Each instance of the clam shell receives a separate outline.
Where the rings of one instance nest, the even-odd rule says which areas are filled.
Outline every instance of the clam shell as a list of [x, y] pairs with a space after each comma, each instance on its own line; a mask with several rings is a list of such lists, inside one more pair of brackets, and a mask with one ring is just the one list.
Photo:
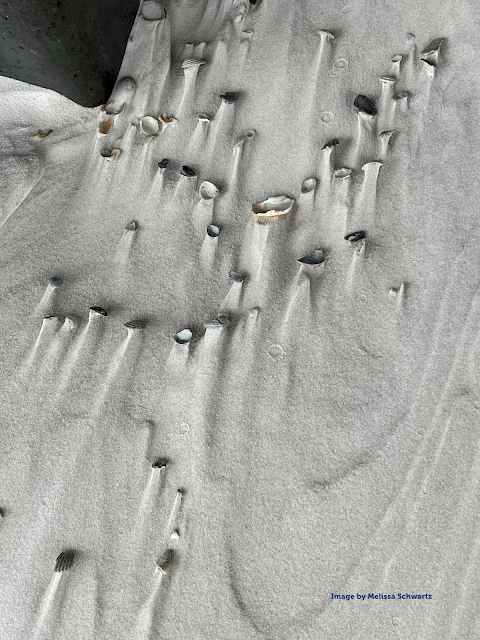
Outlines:
[[177, 121], [175, 118], [166, 114], [161, 114], [160, 116], [160, 120], [166, 125], [171, 125], [176, 123]]
[[124, 323], [124, 327], [128, 329], [128, 330], [132, 330], [143, 329], [145, 326], [145, 322], [141, 320], [131, 320]]
[[193, 335], [191, 330], [186, 328], [181, 330], [175, 334], [174, 339], [178, 344], [188, 344], [191, 340]]
[[108, 315], [106, 310], [104, 308], [97, 306], [93, 306], [89, 308], [91, 312], [97, 315], [105, 316], [106, 317]]
[[159, 164], [157, 165], [159, 169], [163, 169], [167, 168], [167, 167], [169, 163], [169, 159], [166, 158], [157, 163]]
[[253, 204], [252, 206], [252, 210], [254, 214], [260, 217], [271, 217], [284, 215], [289, 213], [295, 201], [285, 196], [273, 196], [262, 202]]
[[63, 281], [62, 282], [62, 278], [58, 276], [53, 276], [49, 278], [49, 283], [52, 287], [57, 288], [61, 286]]
[[46, 130], [39, 129], [37, 132], [38, 137], [43, 138], [45, 138], [49, 136], [49, 135], [54, 131], [50, 129]]
[[180, 536], [179, 530], [174, 530], [171, 535], [170, 538], [170, 540], [177, 540], [181, 537]]
[[108, 162], [109, 161], [115, 161], [121, 153], [120, 149], [115, 148], [111, 150], [107, 149], [102, 149], [101, 152], [101, 156], [106, 158]]
[[60, 553], [56, 560], [54, 571], [57, 572], [61, 572], [66, 571], [73, 567], [75, 554], [74, 550], [67, 550]]
[[109, 133], [113, 125], [114, 119], [109, 119], [111, 120], [100, 122], [99, 125], [99, 133], [105, 135]]
[[299, 259], [298, 260], [299, 263], [311, 266], [317, 266], [325, 261], [325, 257], [324, 253], [322, 249], [315, 249], [314, 251]]
[[222, 101], [228, 104], [233, 104], [237, 99], [237, 93], [231, 92], [226, 92], [226, 93], [219, 96], [222, 100]]
[[399, 54], [393, 56], [391, 60], [392, 63], [398, 63], [402, 61], [403, 56]]
[[352, 169], [343, 167], [338, 169], [334, 171], [334, 178], [340, 179], [344, 179], [350, 177], [352, 173]]
[[207, 235], [213, 238], [214, 238], [218, 237], [220, 232], [220, 228], [213, 224], [211, 224], [207, 226]]
[[139, 123], [141, 130], [145, 135], [150, 136], [155, 135], [159, 130], [160, 125], [157, 119], [151, 116], [145, 116], [140, 119]]
[[238, 283], [242, 283], [245, 278], [245, 276], [239, 272], [238, 272], [231, 270], [230, 270], [228, 276], [233, 280]]
[[167, 463], [167, 460], [163, 458], [159, 458], [152, 463], [152, 468], [158, 468], [160, 469], [166, 467]]
[[184, 165], [182, 166], [181, 175], [190, 178], [196, 177], [196, 172], [186, 165]]
[[135, 231], [138, 227], [138, 223], [137, 222], [133, 220], [125, 226], [125, 230], [131, 231]]
[[246, 136], [244, 135], [240, 135], [242, 136], [237, 137], [233, 145], [233, 149], [236, 149], [242, 146], [246, 138]]
[[354, 102], [354, 106], [357, 112], [361, 112], [366, 114], [370, 116], [375, 116], [377, 113], [377, 109], [374, 102], [371, 99], [364, 95], [360, 94], [355, 98]]
[[323, 145], [322, 150], [325, 149], [334, 147], [338, 145], [339, 143], [339, 142], [338, 138], [333, 138], [333, 139], [329, 141]]
[[199, 67], [207, 63], [206, 62], [205, 60], [190, 58], [192, 59], [187, 59], [182, 62], [182, 69], [186, 69], [194, 67]]
[[210, 118], [208, 115], [201, 113], [199, 114], [197, 114], [196, 118], [201, 122], [210, 122]]
[[72, 330], [76, 328], [79, 324], [79, 320], [76, 316], [68, 315], [65, 318], [64, 322], [63, 327], [69, 330]]
[[136, 83], [134, 79], [128, 76], [125, 76], [118, 81], [113, 90], [111, 99], [105, 106], [103, 110], [108, 114], [113, 115], [117, 115], [124, 109], [126, 100], [129, 98], [129, 94], [133, 93], [136, 88]]
[[420, 56], [423, 61], [435, 67], [438, 64], [441, 45], [443, 44], [444, 38], [439, 38], [434, 40], [421, 52]]
[[204, 322], [204, 327], [206, 328], [220, 328], [228, 326], [230, 323], [230, 321], [227, 315], [223, 314], [221, 314], [216, 318], [212, 320]]
[[302, 182], [301, 189], [302, 193], [308, 193], [314, 190], [318, 181], [314, 178], [310, 178], [308, 179], [307, 179]]
[[199, 190], [199, 194], [202, 201], [208, 202], [213, 201], [219, 192], [218, 188], [212, 183], [208, 181], [205, 181], [201, 183]]
[[157, 567], [161, 570], [163, 574], [167, 574], [170, 572], [173, 553], [171, 550], [167, 550], [156, 562]]
[[149, 20], [161, 20], [165, 18], [167, 14], [165, 8], [155, 0], [145, 0], [141, 7], [141, 13], [144, 19]]
[[252, 129], [250, 129], [246, 131], [246, 137], [250, 139], [254, 138], [256, 135], [256, 131]]
[[362, 230], [358, 230], [360, 231], [352, 232], [350, 233], [345, 236], [344, 239], [353, 243], [363, 239], [366, 237], [366, 232]]

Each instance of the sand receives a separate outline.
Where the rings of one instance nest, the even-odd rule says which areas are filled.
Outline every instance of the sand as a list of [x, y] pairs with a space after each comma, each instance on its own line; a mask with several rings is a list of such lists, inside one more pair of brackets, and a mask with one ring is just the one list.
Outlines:
[[[382, 3], [258, 0], [244, 16], [241, 4], [218, 0], [166, 2], [167, 18], [146, 21], [139, 10], [111, 100], [105, 108], [84, 108], [53, 92], [0, 77], [1, 343], [2, 347], [0, 505], [0, 638], [7, 640], [261, 640], [480, 639], [478, 584], [478, 513], [480, 389], [478, 189], [476, 175], [479, 130], [476, 45], [480, 9], [474, 3], [391, 0]], [[280, 195], [295, 200], [288, 213], [260, 220], [251, 206]], [[361, 94], [375, 102], [377, 115], [359, 114], [353, 102]], [[55, 573], [56, 556], [74, 550], [74, 567]], [[325, 260], [314, 266], [297, 261], [320, 248]], [[159, 6], [145, 2], [144, 15], [163, 18]], [[438, 57], [427, 48], [435, 38], [444, 38]], [[367, 237], [351, 242], [343, 236], [362, 230]], [[204, 65], [181, 65], [187, 58], [207, 61]], [[210, 223], [221, 230], [215, 238], [206, 233]], [[48, 284], [51, 276], [63, 278], [60, 288]], [[230, 270], [245, 276], [241, 283], [229, 277]], [[219, 97], [236, 92], [236, 102]], [[181, 175], [184, 165], [196, 175]]]

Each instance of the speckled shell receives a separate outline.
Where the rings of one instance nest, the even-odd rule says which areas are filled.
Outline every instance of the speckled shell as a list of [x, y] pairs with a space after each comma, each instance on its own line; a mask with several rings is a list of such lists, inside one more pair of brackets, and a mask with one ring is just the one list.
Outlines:
[[208, 202], [213, 201], [219, 192], [218, 188], [212, 183], [208, 181], [205, 181], [200, 184], [199, 193], [201, 200]]

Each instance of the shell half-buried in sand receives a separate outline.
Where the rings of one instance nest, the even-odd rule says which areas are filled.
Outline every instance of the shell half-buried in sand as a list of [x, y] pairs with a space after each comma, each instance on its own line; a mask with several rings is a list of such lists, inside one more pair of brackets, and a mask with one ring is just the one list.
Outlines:
[[74, 562], [75, 552], [71, 550], [67, 550], [60, 553], [56, 560], [54, 571], [57, 572], [62, 572], [68, 570], [73, 567]]
[[161, 572], [166, 575], [166, 574], [170, 573], [173, 554], [172, 550], [168, 550], [163, 554], [161, 555], [156, 562], [156, 565]]
[[294, 203], [294, 200], [285, 196], [273, 196], [262, 202], [253, 204], [252, 209], [253, 213], [259, 218], [271, 218], [285, 215], [290, 212]]

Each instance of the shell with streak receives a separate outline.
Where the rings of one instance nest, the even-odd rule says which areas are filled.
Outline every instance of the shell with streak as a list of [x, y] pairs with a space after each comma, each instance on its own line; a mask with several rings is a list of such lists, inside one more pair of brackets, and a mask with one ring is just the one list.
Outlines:
[[175, 334], [174, 338], [175, 342], [182, 345], [184, 344], [188, 344], [191, 340], [193, 335], [191, 330], [186, 328], [181, 330]]
[[273, 217], [285, 215], [290, 212], [294, 203], [294, 200], [283, 195], [279, 196], [273, 196], [262, 202], [253, 204], [252, 206], [252, 210], [255, 215], [259, 217]]
[[324, 262], [325, 261], [325, 257], [324, 253], [322, 249], [315, 249], [314, 251], [299, 259], [298, 260], [299, 263], [310, 266], [315, 267]]
[[75, 554], [74, 550], [66, 550], [61, 552], [57, 558], [54, 569], [55, 572], [61, 572], [66, 571], [73, 567]]
[[199, 193], [201, 200], [205, 202], [209, 202], [213, 201], [218, 194], [219, 190], [214, 184], [208, 181], [205, 181], [200, 184]]
[[145, 0], [141, 7], [141, 13], [143, 18], [150, 21], [157, 20], [161, 20], [166, 18], [167, 13], [164, 7], [160, 3], [155, 0]]

